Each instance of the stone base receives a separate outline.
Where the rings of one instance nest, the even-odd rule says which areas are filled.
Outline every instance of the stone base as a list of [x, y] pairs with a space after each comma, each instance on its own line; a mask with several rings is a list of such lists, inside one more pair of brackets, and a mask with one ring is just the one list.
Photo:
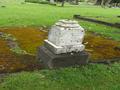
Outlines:
[[74, 51], [77, 52], [82, 51], [86, 48], [85, 47], [83, 44], [71, 45], [65, 45], [64, 47], [60, 46], [57, 46], [51, 42], [47, 40], [44, 41], [44, 46], [55, 54], [59, 54], [72, 52]]
[[78, 53], [74, 53], [70, 54], [72, 53], [63, 54], [59, 54], [57, 55], [52, 52], [43, 46], [41, 47], [39, 47], [38, 50], [38, 54], [37, 58], [42, 62], [44, 67], [46, 68], [53, 69], [54, 68], [65, 67], [79, 65], [84, 65], [88, 63], [88, 55], [89, 57], [88, 53], [87, 53], [84, 51]]

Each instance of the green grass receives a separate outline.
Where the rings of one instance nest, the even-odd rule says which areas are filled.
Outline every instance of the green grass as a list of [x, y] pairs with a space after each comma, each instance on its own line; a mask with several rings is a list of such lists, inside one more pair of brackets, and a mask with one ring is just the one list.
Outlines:
[[[98, 18], [97, 19], [114, 23], [116, 22], [120, 22], [120, 18], [117, 18], [118, 15], [120, 15], [120, 9], [108, 8], [102, 8], [98, 6], [95, 6], [82, 4], [78, 6], [75, 6], [67, 4], [66, 3], [65, 7], [54, 6], [38, 4], [30, 3], [22, 4], [20, 3], [25, 1], [23, 0], [3, 0], [0, 4], [0, 5], [4, 5], [6, 6], [5, 8], [1, 7], [0, 8], [0, 27], [12, 27], [35, 26], [45, 26], [49, 27], [59, 20], [62, 19], [73, 19], [73, 15], [75, 14], [79, 14], [83, 16], [94, 18], [98, 17], [96, 16], [101, 16]], [[120, 31], [119, 29], [106, 26], [89, 22], [87, 22], [81, 21], [80, 24], [81, 25], [86, 29], [90, 31], [98, 32], [99, 33], [105, 36], [107, 36], [112, 38], [115, 40], [116, 40], [120, 41]]]
[[[119, 22], [120, 20], [120, 18], [115, 17], [118, 15], [119, 15], [120, 11], [119, 9], [107, 8], [106, 9], [96, 6], [87, 5], [83, 5], [75, 6], [66, 4], [65, 7], [52, 6], [48, 5], [36, 4], [32, 3], [34, 4], [27, 3], [25, 4], [21, 4], [20, 1], [22, 2], [24, 0], [10, 0], [11, 2], [7, 1], [9, 0], [3, 0], [7, 2], [3, 3], [7, 7], [5, 8], [0, 7], [0, 27], [9, 26], [41, 26], [43, 25], [50, 26], [60, 19], [62, 19], [66, 18], [70, 19], [72, 18], [74, 14], [79, 14], [83, 16], [93, 16], [91, 17], [101, 16], [101, 19], [103, 16], [105, 21], [115, 22]], [[18, 3], [11, 3], [14, 1], [16, 2], [19, 1]]]
[[4, 80], [1, 84], [0, 90], [120, 90], [120, 64], [116, 63], [110, 66], [101, 64], [90, 64], [86, 66], [74, 68], [69, 68], [54, 70], [45, 70], [30, 72], [25, 72], [13, 74], [4, 79]]
[[[12, 74], [8, 76], [2, 80], [1, 79], [0, 90], [120, 90], [120, 66], [119, 62], [114, 64], [109, 65], [111, 66], [100, 64], [91, 64], [81, 67], [73, 68], [69, 68], [54, 70], [43, 70], [31, 72], [24, 72]], [[76, 14], [80, 14], [80, 15], [89, 17], [96, 18], [96, 16], [101, 16], [97, 19], [114, 23], [115, 22], [120, 22], [120, 18], [115, 17], [119, 15], [120, 15], [120, 9], [106, 8], [105, 9], [97, 6], [86, 5], [74, 6], [66, 4], [65, 7], [49, 6], [51, 5], [33, 4], [28, 3], [24, 4], [20, 4], [25, 0], [2, 0], [0, 4], [0, 6], [4, 5], [7, 7], [0, 7], [0, 27], [9, 27], [38, 26], [44, 26], [44, 25], [49, 27], [53, 24], [60, 19], [72, 19], [73, 15]], [[80, 25], [84, 27], [86, 30], [96, 32], [101, 34], [105, 36], [111, 37], [115, 40], [120, 40], [120, 31], [119, 29], [106, 26], [93, 23], [84, 21], [79, 21]]]
[[111, 27], [109, 26], [102, 25], [98, 24], [85, 21], [79, 21], [80, 25], [84, 27], [86, 31], [87, 30], [88, 31], [95, 32], [102, 35], [103, 36], [108, 37], [117, 41], [120, 41], [120, 29]]

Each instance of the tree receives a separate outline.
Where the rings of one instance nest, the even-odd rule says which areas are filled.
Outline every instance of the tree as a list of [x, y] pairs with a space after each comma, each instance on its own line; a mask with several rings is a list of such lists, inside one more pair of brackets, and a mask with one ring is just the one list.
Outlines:
[[101, 5], [102, 7], [107, 6], [109, 5], [112, 0], [97, 0], [95, 4], [96, 5]]
[[100, 5], [105, 6], [109, 4], [119, 4], [120, 2], [120, 0], [96, 0], [95, 6], [96, 5]]
[[96, 0], [95, 5], [101, 5], [102, 0]]
[[76, 0], [76, 5], [79, 5], [79, 0]]
[[111, 5], [115, 7], [118, 6], [119, 7], [120, 0], [111, 0], [110, 3]]
[[64, 7], [65, 0], [62, 0], [62, 5], [60, 6]]

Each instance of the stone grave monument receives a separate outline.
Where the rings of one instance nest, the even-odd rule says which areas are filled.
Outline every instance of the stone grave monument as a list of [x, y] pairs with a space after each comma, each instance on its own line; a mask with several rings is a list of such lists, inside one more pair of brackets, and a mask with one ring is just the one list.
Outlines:
[[87, 52], [84, 51], [85, 47], [82, 43], [84, 38], [85, 32], [83, 28], [79, 25], [77, 21], [67, 20], [61, 20], [56, 23], [56, 24], [52, 26], [49, 32], [48, 39], [46, 40], [44, 40], [44, 46], [39, 47], [38, 50], [37, 57], [42, 63], [45, 67], [46, 68], [51, 68], [49, 69], [55, 68], [71, 66], [86, 64], [88, 61], [88, 56], [89, 56]]

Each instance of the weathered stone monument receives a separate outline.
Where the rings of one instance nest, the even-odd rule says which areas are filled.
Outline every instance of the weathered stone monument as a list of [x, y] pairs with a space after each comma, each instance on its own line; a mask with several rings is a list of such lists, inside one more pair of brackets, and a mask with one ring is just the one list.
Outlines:
[[49, 69], [61, 67], [72, 66], [86, 64], [88, 61], [88, 53], [84, 51], [85, 47], [82, 43], [84, 38], [85, 32], [83, 28], [79, 25], [77, 21], [67, 20], [60, 20], [60, 21], [56, 23], [56, 24], [52, 26], [49, 32], [48, 39], [44, 41], [44, 46], [39, 47], [38, 52], [38, 56], [37, 56], [40, 61], [41, 59], [41, 61], [46, 68], [51, 68]]

